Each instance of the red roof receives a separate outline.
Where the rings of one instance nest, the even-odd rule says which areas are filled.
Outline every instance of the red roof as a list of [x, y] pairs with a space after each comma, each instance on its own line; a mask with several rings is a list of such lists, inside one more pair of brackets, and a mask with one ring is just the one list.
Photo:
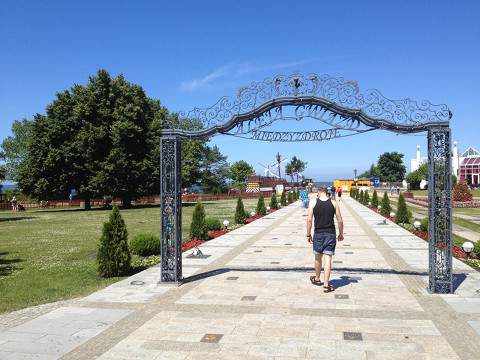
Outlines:
[[463, 160], [461, 165], [480, 165], [480, 157], [473, 157], [469, 158], [466, 158]]

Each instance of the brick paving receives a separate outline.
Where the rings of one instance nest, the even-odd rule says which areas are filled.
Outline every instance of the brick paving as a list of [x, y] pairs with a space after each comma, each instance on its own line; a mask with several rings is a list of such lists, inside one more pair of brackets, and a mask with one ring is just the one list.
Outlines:
[[461, 262], [454, 260], [457, 290], [454, 295], [431, 295], [426, 290], [428, 259], [426, 243], [394, 224], [380, 225], [383, 218], [347, 197], [341, 203], [345, 224], [345, 241], [337, 245], [332, 284], [338, 290], [324, 295], [321, 287], [312, 286], [308, 279], [312, 272], [313, 256], [305, 237], [306, 211], [296, 203], [201, 246], [202, 252], [211, 256], [201, 259], [184, 258], [184, 273], [188, 280], [181, 287], [158, 285], [159, 269], [155, 267], [108, 287], [85, 298], [73, 301], [0, 330], [0, 359], [91, 359], [112, 360], [141, 359], [341, 359], [480, 359], [480, 275]]

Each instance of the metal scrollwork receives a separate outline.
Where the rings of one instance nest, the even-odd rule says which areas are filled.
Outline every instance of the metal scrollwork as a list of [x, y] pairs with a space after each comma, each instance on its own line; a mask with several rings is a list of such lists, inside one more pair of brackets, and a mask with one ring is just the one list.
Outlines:
[[452, 270], [451, 207], [451, 168], [450, 145], [450, 129], [447, 127], [432, 127], [428, 133], [429, 159], [429, 216], [429, 261], [430, 265], [429, 280], [429, 290], [434, 293], [453, 293]]
[[375, 126], [375, 120], [382, 120], [382, 126], [388, 125], [392, 127], [397, 125], [404, 126], [417, 126], [441, 122], [448, 122], [452, 115], [448, 107], [444, 104], [436, 105], [426, 100], [420, 102], [410, 99], [393, 100], [386, 97], [374, 88], [361, 92], [357, 82], [327, 75], [308, 74], [310, 75], [293, 74], [288, 76], [280, 75], [240, 88], [235, 98], [223, 97], [212, 106], [208, 108], [195, 108], [189, 112], [180, 112], [180, 118], [196, 119], [202, 123], [203, 129], [207, 129], [216, 126], [220, 126], [228, 122], [233, 118], [242, 114], [253, 112], [262, 105], [270, 101], [282, 98], [293, 98], [311, 97], [320, 99], [343, 109], [360, 112], [370, 125]]
[[181, 196], [180, 171], [181, 165], [180, 152], [181, 142], [179, 138], [175, 137], [161, 137], [161, 148], [160, 171], [161, 175], [160, 184], [161, 220], [161, 282], [180, 282], [182, 278], [181, 257]]

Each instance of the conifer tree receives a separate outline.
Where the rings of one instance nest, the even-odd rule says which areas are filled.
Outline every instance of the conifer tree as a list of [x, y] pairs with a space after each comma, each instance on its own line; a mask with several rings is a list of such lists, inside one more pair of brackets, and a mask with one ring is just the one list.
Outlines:
[[207, 239], [207, 230], [205, 224], [205, 212], [203, 204], [199, 202], [196, 203], [193, 213], [191, 225], [190, 230], [190, 238], [193, 239], [203, 239], [201, 240]]
[[125, 223], [119, 211], [118, 207], [114, 205], [108, 221], [104, 223], [101, 238], [100, 237], [97, 253], [97, 257], [98, 273], [103, 277], [109, 277], [125, 275], [130, 271], [130, 267], [131, 255], [128, 246], [128, 235]]
[[283, 191], [281, 196], [280, 201], [281, 206], [286, 206], [287, 204], [286, 192], [284, 191]]
[[363, 204], [364, 195], [364, 191], [362, 190], [361, 189], [358, 201]]
[[258, 200], [256, 210], [256, 214], [261, 215], [266, 215], [266, 208], [264, 198], [262, 194], [260, 194], [260, 196]]
[[377, 208], [379, 203], [377, 191], [375, 189], [372, 196], [371, 204], [372, 202], [372, 207], [376, 209]]
[[391, 211], [391, 207], [389, 199], [386, 190], [382, 199], [381, 206], [381, 213], [388, 216], [389, 215]]
[[292, 192], [290, 191], [289, 190], [288, 195], [287, 199], [288, 203], [289, 204], [293, 203], [293, 199]]
[[242, 199], [239, 197], [237, 201], [235, 216], [235, 222], [238, 224], [243, 224], [246, 217], [244, 206]]
[[270, 209], [278, 209], [279, 206], [278, 205], [277, 197], [275, 192], [273, 192], [270, 200], [270, 204], [269, 202]]
[[366, 190], [364, 194], [363, 203], [365, 206], [369, 206], [370, 199], [368, 191]]
[[407, 224], [405, 223], [410, 223], [410, 217], [409, 210], [406, 204], [405, 197], [404, 199], [403, 193], [399, 195], [397, 211], [396, 215], [395, 220], [398, 223]]

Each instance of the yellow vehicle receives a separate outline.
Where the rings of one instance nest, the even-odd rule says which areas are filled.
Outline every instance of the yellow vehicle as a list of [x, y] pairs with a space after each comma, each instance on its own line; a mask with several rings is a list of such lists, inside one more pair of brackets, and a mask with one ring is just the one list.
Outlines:
[[338, 180], [334, 180], [333, 184], [337, 190], [340, 186], [341, 187], [343, 191], [350, 191], [351, 189], [355, 189], [365, 187], [372, 187], [370, 179], [359, 179], [355, 181], [350, 179], [336, 179]]

